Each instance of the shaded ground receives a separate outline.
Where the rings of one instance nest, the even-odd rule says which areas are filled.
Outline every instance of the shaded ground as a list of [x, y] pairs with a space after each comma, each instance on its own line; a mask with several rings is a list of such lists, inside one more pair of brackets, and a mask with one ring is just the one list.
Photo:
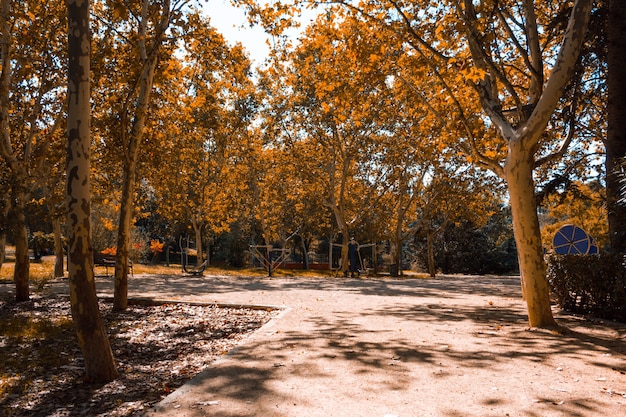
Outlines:
[[619, 324], [585, 320], [554, 311], [558, 321], [568, 329], [561, 334], [529, 329], [517, 277], [443, 277], [432, 280], [412, 279], [310, 279], [286, 278], [244, 279], [205, 277], [203, 294], [193, 293], [194, 280], [181, 281], [179, 287], [186, 297], [244, 303], [283, 304], [290, 308], [268, 328], [263, 328], [230, 355], [224, 357], [200, 376], [164, 400], [150, 415], [167, 416], [454, 416], [626, 416], [626, 326]]
[[86, 384], [82, 382], [83, 362], [71, 320], [68, 297], [51, 294], [43, 296], [34, 295], [30, 302], [15, 303], [5, 295], [0, 300], [0, 416], [130, 416], [152, 405], [205, 369], [218, 357], [227, 353], [247, 335], [269, 320], [273, 313], [265, 310], [236, 309], [182, 304], [168, 304], [152, 306], [131, 305], [126, 312], [112, 313], [110, 304], [102, 303], [102, 309], [120, 374], [116, 381], [105, 385]]
[[[284, 306], [282, 313], [248, 337], [227, 355], [221, 356], [199, 375], [172, 393], [147, 414], [151, 416], [381, 416], [460, 416], [626, 416], [626, 325], [583, 319], [555, 311], [558, 321], [568, 330], [558, 333], [528, 329], [524, 306], [519, 293], [519, 277], [441, 277], [433, 280], [376, 278], [353, 279], [148, 276], [135, 276], [130, 282], [131, 295], [176, 300]], [[97, 287], [102, 296], [112, 294], [111, 280], [100, 279]]]

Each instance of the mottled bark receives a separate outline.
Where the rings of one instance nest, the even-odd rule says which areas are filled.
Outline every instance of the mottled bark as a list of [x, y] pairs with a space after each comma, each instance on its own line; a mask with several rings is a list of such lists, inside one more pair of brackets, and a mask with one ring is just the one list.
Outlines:
[[350, 265], [349, 255], [348, 250], [349, 239], [347, 227], [340, 229], [342, 234], [341, 258], [341, 272], [347, 276]]
[[301, 236], [301, 241], [303, 260], [303, 269], [305, 270], [309, 270], [309, 265], [308, 250], [308, 246], [307, 242], [305, 238]]
[[535, 188], [532, 175], [534, 161], [531, 157], [533, 153], [523, 146], [523, 142], [518, 140], [509, 142], [509, 152], [505, 169], [505, 178], [507, 182], [511, 207], [515, 240], [517, 245], [520, 269], [523, 274], [522, 286], [528, 309], [529, 325], [533, 327], [550, 327], [557, 326], [551, 311], [548, 285], [536, 203], [535, 196]]
[[622, 55], [626, 50], [626, 2], [622, 0], [609, 0], [609, 12], [607, 32], [608, 40], [608, 131], [605, 143], [606, 153], [606, 186], [609, 232], [611, 250], [617, 253], [626, 253], [626, 202], [619, 201], [622, 196], [621, 190], [626, 184], [620, 184], [620, 178], [624, 177], [626, 158], [626, 118], [623, 113], [626, 108], [626, 72], [623, 67]]
[[[335, 216], [339, 232], [342, 236], [341, 254], [340, 263], [340, 272], [346, 276], [349, 268], [348, 249], [348, 244], [350, 239], [349, 234], [348, 225], [345, 220], [345, 217], [340, 207], [333, 206], [332, 204], [327, 204], [332, 210]], [[331, 249], [332, 247], [332, 241], [331, 243]]]
[[61, 223], [60, 219], [56, 216], [52, 221], [53, 226], [54, 240], [55, 265], [54, 270], [54, 277], [64, 277], [64, 247], [62, 238]]
[[117, 377], [117, 370], [103, 320], [100, 313], [96, 294], [91, 237], [90, 208], [91, 203], [90, 180], [90, 58], [89, 0], [68, 0], [68, 106], [67, 182], [66, 195], [68, 215], [67, 221], [68, 233], [69, 282], [71, 310], [79, 344], [84, 358], [86, 381], [102, 383], [109, 382]]

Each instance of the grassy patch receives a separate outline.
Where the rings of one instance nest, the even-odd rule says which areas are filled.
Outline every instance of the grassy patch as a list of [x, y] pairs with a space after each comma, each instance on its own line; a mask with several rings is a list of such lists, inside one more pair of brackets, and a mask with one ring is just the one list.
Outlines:
[[[44, 257], [41, 262], [31, 262], [30, 267], [30, 278], [36, 286], [42, 286], [49, 280], [53, 278], [54, 272], [54, 257]], [[210, 266], [204, 271], [204, 275], [263, 277], [267, 276], [267, 271], [262, 268], [229, 268]], [[133, 266], [133, 274], [166, 275], [180, 275], [183, 273], [180, 265], [149, 265], [135, 263]], [[334, 277], [336, 271], [279, 269], [272, 272], [275, 277]], [[5, 282], [13, 282], [14, 262], [5, 262], [0, 270], [0, 281]], [[106, 268], [102, 266], [98, 266], [94, 268], [95, 275], [113, 274], [113, 267]], [[67, 271], [65, 275], [67, 278]]]

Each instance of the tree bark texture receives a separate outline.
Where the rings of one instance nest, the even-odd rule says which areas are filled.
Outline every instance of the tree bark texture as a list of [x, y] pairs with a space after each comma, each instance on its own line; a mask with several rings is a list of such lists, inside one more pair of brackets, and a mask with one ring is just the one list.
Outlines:
[[64, 249], [62, 237], [61, 223], [59, 218], [55, 217], [52, 221], [53, 226], [54, 240], [55, 265], [54, 270], [54, 277], [64, 277]]
[[0, 263], [0, 271], [5, 261], [6, 253], [7, 231], [8, 221], [8, 217], [10, 206], [10, 200], [9, 195], [6, 194], [1, 197], [0, 204]]
[[533, 178], [533, 153], [524, 148], [522, 140], [509, 142], [509, 154], [504, 168], [507, 182], [512, 213], [515, 240], [517, 245], [520, 269], [523, 277], [522, 284], [527, 305], [530, 327], [556, 327], [551, 309], [548, 285], [535, 196], [535, 188]]
[[14, 195], [14, 205], [13, 234], [15, 246], [15, 259], [14, 280], [16, 291], [16, 301], [25, 301], [29, 300], [29, 282], [30, 260], [28, 250], [28, 234], [25, 213], [25, 193], [16, 190], [16, 195]]
[[66, 196], [68, 215], [68, 245], [70, 298], [72, 315], [85, 365], [85, 380], [92, 382], [104, 383], [115, 379], [117, 375], [115, 363], [103, 320], [100, 314], [95, 284], [91, 238], [90, 208], [91, 200], [89, 175], [90, 171], [90, 42], [89, 14], [90, 6], [89, 0], [68, 0], [68, 108], [67, 181]]
[[131, 233], [131, 228], [134, 206], [134, 196], [136, 164], [136, 159], [137, 155], [135, 154], [132, 160], [124, 163], [124, 175], [121, 198], [120, 215], [118, 226], [117, 249], [115, 267], [114, 290], [114, 298], [113, 309], [116, 311], [121, 311], [126, 309], [128, 305], [128, 280]]
[[617, 253], [626, 253], [626, 201], [620, 202], [620, 197], [625, 197], [621, 191], [626, 185], [620, 182], [620, 178], [624, 178], [626, 167], [626, 119], [624, 115], [626, 107], [626, 72], [623, 67], [623, 54], [626, 50], [626, 0], [609, 0], [609, 6], [607, 34], [608, 40], [608, 131], [605, 143], [606, 153], [605, 165], [606, 171], [606, 188], [610, 244], [611, 250]]

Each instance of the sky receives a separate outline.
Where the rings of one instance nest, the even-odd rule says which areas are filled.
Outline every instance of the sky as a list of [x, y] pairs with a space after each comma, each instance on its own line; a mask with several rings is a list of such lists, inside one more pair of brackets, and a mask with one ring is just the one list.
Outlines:
[[[256, 65], [261, 65], [269, 53], [269, 47], [265, 41], [270, 38], [260, 26], [256, 26], [251, 28], [242, 9], [238, 9], [230, 4], [229, 0], [210, 0], [203, 8], [205, 13], [211, 18], [211, 23], [226, 39], [232, 46], [239, 41], [246, 49], [250, 57]], [[311, 20], [315, 17], [315, 12], [306, 12], [300, 21]], [[293, 36], [297, 36], [301, 30], [293, 29], [289, 31]]]
[[204, 11], [211, 19], [211, 23], [226, 39], [232, 45], [240, 41], [247, 51], [250, 57], [257, 65], [261, 64], [269, 52], [269, 48], [266, 43], [267, 35], [261, 27], [257, 26], [250, 28], [243, 10], [236, 8], [230, 4], [229, 0], [210, 0], [204, 7]]

